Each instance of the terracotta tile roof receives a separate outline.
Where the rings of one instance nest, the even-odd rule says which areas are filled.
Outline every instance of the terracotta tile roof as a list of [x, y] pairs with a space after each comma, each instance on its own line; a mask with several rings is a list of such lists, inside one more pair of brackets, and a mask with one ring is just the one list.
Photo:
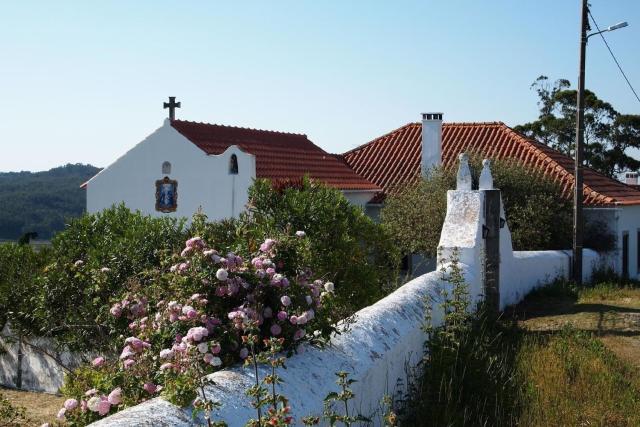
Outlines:
[[[484, 123], [443, 123], [442, 149], [443, 165], [452, 166], [461, 152], [476, 153], [488, 158], [506, 159], [510, 158], [540, 170], [561, 184], [566, 196], [570, 197], [573, 185], [573, 159], [543, 144], [524, 137], [501, 122], [488, 122]], [[404, 184], [419, 177], [421, 158], [421, 123], [410, 123], [342, 155], [344, 161], [358, 173], [386, 190], [398, 185]], [[584, 187], [585, 205], [633, 205], [640, 204], [640, 191], [619, 181], [607, 177], [589, 168], [584, 168]], [[373, 201], [381, 201], [385, 194], [380, 194]]]
[[281, 182], [298, 180], [306, 174], [332, 187], [344, 190], [360, 190], [379, 191], [380, 187], [357, 174], [337, 156], [326, 152], [308, 139], [306, 135], [227, 126], [178, 120], [171, 123], [175, 129], [208, 154], [220, 154], [232, 145], [236, 145], [244, 151], [256, 155], [256, 176]]

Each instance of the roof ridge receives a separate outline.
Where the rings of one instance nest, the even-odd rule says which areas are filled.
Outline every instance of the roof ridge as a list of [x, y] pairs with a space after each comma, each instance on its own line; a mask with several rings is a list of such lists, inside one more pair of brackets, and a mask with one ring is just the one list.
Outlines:
[[[570, 179], [575, 179], [573, 174], [566, 169], [548, 154], [543, 148], [546, 148], [555, 152], [559, 155], [564, 157], [574, 162], [576, 161], [572, 157], [545, 144], [533, 138], [530, 138], [513, 129], [505, 124], [504, 127], [518, 138], [524, 141], [534, 148], [538, 153], [542, 155], [551, 162], [558, 166], [564, 175], [572, 178]], [[608, 176], [587, 165], [583, 165], [583, 169], [586, 169], [595, 174], [612, 181], [612, 183], [626, 185], [625, 183], [617, 179]], [[602, 197], [615, 200], [613, 197], [605, 195], [588, 184], [583, 182], [584, 187], [588, 188], [592, 192], [596, 193]], [[640, 190], [630, 187], [634, 190], [640, 192]]]
[[176, 119], [174, 122], [179, 122], [200, 125], [212, 126], [230, 129], [236, 129], [254, 132], [259, 132], [275, 134], [304, 137], [308, 138], [307, 134], [292, 132], [277, 131], [273, 130], [261, 129], [247, 127], [228, 125], [213, 123]]
[[[411, 126], [417, 126], [421, 125], [421, 122], [410, 122], [395, 129], [369, 141], [358, 146], [354, 148], [344, 152], [340, 155], [345, 156], [361, 149], [399, 131]], [[500, 121], [483, 121], [481, 122], [443, 122], [443, 126], [485, 126], [490, 125], [495, 126], [499, 126], [501, 125], [506, 126], [504, 122]]]
[[506, 126], [505, 122], [499, 121], [482, 121], [480, 122], [443, 122], [443, 126], [485, 126], [492, 125], [494, 126], [499, 125], [497, 126], [502, 125]]
[[394, 133], [410, 126], [419, 124], [421, 123], [415, 122], [410, 122], [397, 128], [380, 136], [360, 145], [341, 154], [343, 156], [345, 156], [368, 146]]

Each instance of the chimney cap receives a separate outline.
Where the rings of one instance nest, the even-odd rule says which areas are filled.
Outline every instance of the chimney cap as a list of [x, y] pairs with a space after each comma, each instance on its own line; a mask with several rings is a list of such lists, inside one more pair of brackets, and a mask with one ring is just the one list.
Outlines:
[[422, 113], [422, 120], [442, 120], [443, 113], [439, 112], [432, 112], [428, 113]]

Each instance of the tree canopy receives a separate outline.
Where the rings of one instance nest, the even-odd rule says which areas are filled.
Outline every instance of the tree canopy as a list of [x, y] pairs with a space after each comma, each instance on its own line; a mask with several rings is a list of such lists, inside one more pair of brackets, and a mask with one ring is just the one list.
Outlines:
[[[640, 161], [630, 156], [628, 152], [629, 148], [640, 148], [640, 115], [626, 114], [620, 113], [609, 103], [597, 97], [595, 93], [589, 90], [585, 90], [584, 132], [585, 164], [609, 177], [614, 177], [621, 172], [640, 169]], [[576, 138], [576, 113], [577, 91], [572, 89], [569, 80], [559, 79], [552, 83], [544, 75], [537, 78], [531, 86], [538, 96], [539, 115], [537, 120], [517, 126], [514, 129], [529, 137], [534, 138], [572, 157]]]
[[78, 217], [85, 211], [86, 199], [85, 190], [81, 189], [80, 185], [97, 173], [100, 169], [91, 165], [73, 164], [68, 164], [43, 172], [16, 172], [0, 173], [0, 202], [2, 206], [0, 213], [0, 239], [16, 240], [26, 233], [36, 232], [39, 239], [49, 239], [57, 232], [62, 230], [70, 218]]

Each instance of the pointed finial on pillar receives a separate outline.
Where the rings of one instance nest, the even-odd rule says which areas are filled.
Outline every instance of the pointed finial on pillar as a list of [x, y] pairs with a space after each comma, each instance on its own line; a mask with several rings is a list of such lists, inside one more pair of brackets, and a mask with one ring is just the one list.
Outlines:
[[494, 189], [493, 184], [493, 179], [490, 166], [490, 159], [484, 159], [482, 163], [483, 167], [479, 180], [479, 190], [489, 190]]
[[459, 162], [460, 160], [457, 176], [457, 190], [472, 190], [472, 179], [470, 170], [468, 162], [469, 158], [466, 153], [461, 153], [459, 156]]

